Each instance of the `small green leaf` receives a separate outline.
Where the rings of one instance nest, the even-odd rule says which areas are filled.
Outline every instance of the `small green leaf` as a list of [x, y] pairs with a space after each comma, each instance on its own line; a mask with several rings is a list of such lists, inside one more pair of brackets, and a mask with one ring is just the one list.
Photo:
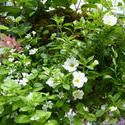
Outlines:
[[91, 122], [96, 121], [96, 116], [94, 114], [88, 113], [90, 114], [85, 114], [85, 119], [86, 119]]
[[98, 110], [96, 113], [96, 117], [101, 117], [104, 113], [106, 111], [102, 110]]
[[72, 3], [75, 4], [77, 3], [77, 0], [71, 0]]
[[56, 120], [50, 120], [44, 125], [58, 125], [58, 124]]
[[0, 68], [0, 75], [4, 75], [8, 73], [9, 71], [8, 70], [4, 68]]
[[69, 90], [70, 90], [70, 85], [66, 84], [64, 84], [63, 87], [64, 89]]
[[73, 125], [83, 125], [83, 121], [76, 117], [74, 117], [73, 121]]
[[0, 0], [0, 3], [9, 1], [7, 0]]
[[8, 30], [9, 28], [3, 25], [0, 25], [0, 30]]
[[15, 20], [14, 22], [18, 23], [22, 20], [22, 16], [18, 16]]
[[94, 56], [89, 57], [86, 61], [86, 63], [88, 63], [94, 59]]
[[16, 117], [15, 120], [16, 123], [29, 123], [30, 122], [30, 118], [26, 115], [20, 115]]
[[58, 100], [56, 104], [57, 107], [59, 107], [63, 106], [64, 102], [63, 104], [63, 100]]
[[46, 121], [48, 118], [49, 120], [50, 115], [51, 117], [51, 112], [45, 112], [41, 110], [37, 110], [36, 113], [36, 115], [40, 117], [41, 120]]

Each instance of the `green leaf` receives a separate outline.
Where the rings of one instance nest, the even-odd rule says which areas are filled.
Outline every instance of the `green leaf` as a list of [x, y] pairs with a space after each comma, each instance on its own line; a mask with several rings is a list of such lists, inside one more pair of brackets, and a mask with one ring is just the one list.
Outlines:
[[58, 124], [56, 120], [50, 120], [44, 125], [58, 125]]
[[77, 3], [77, 0], [71, 0], [72, 3], [75, 4]]
[[96, 113], [96, 117], [101, 117], [104, 113], [106, 111], [102, 110], [98, 110]]
[[30, 118], [26, 115], [20, 115], [16, 117], [15, 120], [16, 123], [29, 123], [30, 122]]
[[7, 0], [0, 0], [0, 3], [9, 1]]
[[56, 104], [57, 107], [59, 107], [63, 106], [64, 102], [63, 104], [63, 100], [58, 100]]
[[94, 56], [89, 57], [86, 61], [86, 64], [93, 60], [94, 58]]
[[88, 113], [86, 115], [85, 113], [85, 117], [84, 115], [85, 119], [86, 119], [91, 122], [96, 121], [96, 116], [94, 114]]
[[9, 28], [3, 25], [0, 25], [0, 30], [8, 30]]
[[66, 84], [64, 84], [63, 87], [64, 89], [69, 90], [70, 90], [70, 85]]
[[18, 23], [23, 19], [22, 16], [18, 16], [15, 20], [14, 22]]
[[47, 118], [48, 120], [51, 115], [51, 112], [46, 112], [41, 110], [37, 110], [36, 113], [36, 115], [40, 117], [41, 121], [43, 121], [43, 122], [47, 120]]
[[71, 3], [71, 1], [69, 0], [53, 0], [53, 7], [56, 6], [69, 6]]
[[73, 125], [83, 125], [83, 121], [76, 117], [74, 117], [73, 121]]
[[42, 84], [40, 83], [34, 83], [34, 87], [33, 85], [34, 91], [38, 91], [43, 89], [44, 88]]
[[4, 68], [0, 68], [0, 75], [4, 75], [8, 73], [9, 71], [8, 70]]
[[103, 79], [113, 79], [113, 77], [109, 75], [105, 75], [104, 74]]
[[17, 15], [21, 12], [20, 8], [16, 8], [11, 6], [0, 6], [0, 12], [9, 12], [7, 13], [12, 15], [10, 16]]

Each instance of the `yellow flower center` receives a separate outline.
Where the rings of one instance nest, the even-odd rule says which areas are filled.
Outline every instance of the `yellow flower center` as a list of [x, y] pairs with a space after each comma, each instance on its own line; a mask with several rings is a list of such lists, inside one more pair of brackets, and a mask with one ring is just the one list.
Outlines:
[[74, 64], [70, 64], [70, 67], [74, 67]]
[[80, 80], [78, 78], [74, 81], [78, 83]]
[[107, 21], [107, 22], [110, 26], [111, 22], [111, 21]]

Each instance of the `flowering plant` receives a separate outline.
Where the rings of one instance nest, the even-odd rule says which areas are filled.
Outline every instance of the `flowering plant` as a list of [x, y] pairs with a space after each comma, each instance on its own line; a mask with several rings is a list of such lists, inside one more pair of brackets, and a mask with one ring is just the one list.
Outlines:
[[[125, 78], [125, 51], [124, 18], [118, 13], [113, 13], [112, 9], [113, 9], [119, 5], [114, 1], [103, 1], [99, 4], [88, 0], [83, 3], [83, 6], [76, 8], [77, 13], [86, 14], [86, 16], [74, 21], [67, 23], [65, 16], [61, 17], [55, 16], [53, 18], [53, 24], [39, 27], [39, 29], [35, 29], [35, 25], [27, 25], [25, 22], [28, 18], [16, 18], [13, 25], [8, 25], [9, 29], [0, 31], [16, 37], [9, 37], [9, 35], [2, 35], [0, 43], [1, 46], [0, 51], [0, 55], [6, 54], [6, 56], [1, 56], [2, 61], [0, 64], [0, 101], [1, 99], [0, 108], [0, 124], [3, 125], [8, 124], [13, 125], [17, 124], [44, 125], [98, 125], [115, 124], [124, 124], [125, 114], [125, 103], [124, 94], [125, 84], [124, 86]], [[47, 9], [48, 0], [39, 2]], [[47, 42], [45, 44], [44, 37], [46, 37]], [[51, 29], [58, 29], [53, 31], [52, 33]], [[22, 5], [20, 2], [16, 4]], [[122, 6], [125, 2], [121, 2]], [[78, 4], [74, 2], [74, 4]]]

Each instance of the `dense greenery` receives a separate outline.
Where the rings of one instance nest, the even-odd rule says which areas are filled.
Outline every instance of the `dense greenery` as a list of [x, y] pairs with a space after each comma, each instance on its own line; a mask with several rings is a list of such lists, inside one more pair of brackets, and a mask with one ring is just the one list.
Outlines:
[[[0, 22], [0, 103], [0, 125], [19, 125], [17, 124], [27, 125], [91, 125], [89, 124], [98, 125], [115, 124], [124, 125], [125, 111], [125, 34], [124, 1], [94, 0], [79, 1], [75, 0], [10, 0], [11, 5], [4, 6], [3, 2], [8, 0], [1, 0], [0, 13], [1, 13]], [[74, 9], [71, 7], [77, 7]]]

